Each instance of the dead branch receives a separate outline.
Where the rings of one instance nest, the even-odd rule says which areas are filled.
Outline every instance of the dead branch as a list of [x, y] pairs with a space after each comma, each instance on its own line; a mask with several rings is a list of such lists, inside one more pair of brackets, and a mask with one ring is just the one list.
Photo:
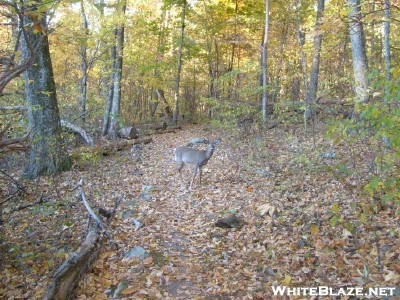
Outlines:
[[11, 126], [11, 121], [9, 121], [5, 126], [2, 130], [1, 128], [0, 135], [0, 140], [2, 140], [4, 136], [7, 131]]
[[22, 146], [22, 142], [26, 141], [28, 139], [29, 135], [27, 134], [22, 137], [8, 139], [2, 140], [0, 140], [0, 149], [15, 144], [21, 144]]
[[[80, 189], [83, 202], [91, 217], [95, 220], [97, 226], [91, 226], [85, 240], [76, 252], [72, 253], [70, 257], [59, 267], [53, 276], [53, 280], [49, 286], [43, 299], [49, 300], [52, 299], [69, 299], [74, 289], [77, 285], [80, 279], [85, 272], [89, 270], [100, 253], [101, 249], [100, 234], [99, 236], [98, 228], [102, 229], [112, 242], [116, 245], [112, 240], [111, 236], [99, 220], [98, 218], [90, 207], [86, 199], [83, 189], [83, 180], [81, 179], [78, 186]], [[123, 197], [123, 195], [116, 199], [116, 200], [112, 214], [114, 215], [119, 204]]]
[[81, 190], [81, 194], [82, 200], [85, 206], [91, 217], [95, 222], [98, 227], [102, 230], [109, 239], [109, 240], [111, 244], [115, 244], [115, 243], [111, 235], [98, 217], [91, 208], [85, 196], [83, 188], [83, 179], [81, 179], [78, 184]]
[[101, 249], [99, 241], [100, 237], [95, 227], [92, 227], [83, 243], [76, 252], [72, 253], [70, 257], [59, 267], [53, 276], [53, 280], [47, 290], [43, 298], [47, 300], [54, 299], [68, 299], [74, 289], [78, 283], [80, 278], [90, 267], [99, 254]]
[[43, 200], [43, 192], [39, 199], [33, 202], [27, 203], [29, 204], [21, 205], [17, 206], [15, 210], [18, 211], [20, 211], [26, 209], [26, 208], [34, 206], [45, 202], [47, 202]]
[[0, 106], [0, 111], [2, 112], [9, 113], [24, 112], [28, 109], [24, 106], [21, 105], [17, 106]]
[[93, 139], [89, 136], [85, 130], [78, 126], [70, 123], [67, 121], [62, 119], [61, 121], [61, 125], [67, 129], [69, 131], [79, 134], [82, 138], [88, 145], [92, 145], [94, 144]]

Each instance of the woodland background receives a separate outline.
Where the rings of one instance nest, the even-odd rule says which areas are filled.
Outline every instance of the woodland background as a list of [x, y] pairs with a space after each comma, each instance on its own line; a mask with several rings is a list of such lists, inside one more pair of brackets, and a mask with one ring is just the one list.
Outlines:
[[[335, 286], [400, 286], [399, 232], [400, 62], [399, 18], [400, 6], [397, 0], [371, 1], [261, 1], [257, 0], [151, 1], [36, 1], [19, 1], [0, 1], [0, 196], [0, 263], [3, 268], [0, 289], [0, 297], [38, 298], [45, 294], [58, 266], [78, 248], [87, 231], [87, 213], [81, 201], [84, 188], [93, 207], [111, 209], [119, 201], [115, 218], [106, 225], [119, 247], [115, 249], [103, 238], [99, 257], [78, 284], [75, 294], [81, 298], [133, 297], [144, 298], [226, 297], [237, 299], [265, 299], [271, 296], [271, 285], [310, 286], [331, 284]], [[222, 143], [207, 166], [206, 183], [190, 191], [174, 182], [173, 148], [203, 135], [211, 140], [222, 137]], [[220, 229], [214, 226], [219, 217], [238, 214], [246, 225], [231, 229]], [[139, 245], [145, 256], [127, 257], [134, 245]], [[131, 218], [145, 226], [136, 231]], [[128, 142], [120, 128], [128, 129]]]

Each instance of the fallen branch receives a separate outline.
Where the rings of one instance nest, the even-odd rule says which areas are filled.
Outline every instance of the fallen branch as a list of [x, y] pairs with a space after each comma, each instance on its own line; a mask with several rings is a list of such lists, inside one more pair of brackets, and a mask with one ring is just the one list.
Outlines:
[[61, 120], [61, 125], [67, 129], [67, 130], [80, 135], [85, 142], [89, 145], [93, 145], [93, 139], [89, 136], [85, 130], [76, 125], [72, 124], [65, 120]]
[[82, 147], [75, 149], [71, 151], [71, 156], [78, 160], [80, 159], [82, 153], [92, 153], [98, 155], [107, 156], [112, 155], [116, 152], [126, 150], [132, 147], [132, 145], [143, 144], [147, 144], [152, 142], [152, 138], [139, 138], [141, 139], [125, 140], [120, 140], [113, 142], [92, 147]]
[[105, 226], [103, 225], [101, 221], [91, 208], [85, 196], [83, 188], [83, 179], [81, 179], [78, 184], [81, 190], [81, 194], [82, 200], [85, 206], [91, 217], [95, 222], [98, 227], [102, 230], [109, 239], [109, 240], [111, 244], [115, 244], [115, 243], [111, 235], [107, 230]]
[[[24, 194], [28, 194], [23, 184], [18, 181], [1, 169], [0, 168], [0, 173], [10, 181], [14, 183], [16, 186], [18, 190], [18, 191], [22, 191]], [[5, 202], [1, 202], [0, 205], [4, 203]]]
[[128, 127], [121, 128], [118, 132], [118, 136], [121, 138], [128, 139], [137, 139], [138, 137], [138, 130], [136, 127], [132, 126]]
[[140, 144], [147, 144], [151, 142], [152, 142], [152, 138], [144, 138], [140, 139], [135, 139], [129, 142], [133, 145]]
[[27, 133], [26, 135], [22, 136], [22, 137], [6, 139], [2, 140], [0, 140], [0, 149], [3, 148], [5, 148], [15, 144], [18, 144], [23, 147], [21, 148], [27, 148], [21, 143], [27, 140], [29, 136]]
[[[85, 240], [81, 245], [76, 252], [72, 253], [68, 259], [61, 265], [53, 275], [53, 279], [46, 292], [43, 298], [47, 300], [54, 299], [69, 299], [83, 274], [89, 269], [90, 269], [93, 263], [97, 258], [101, 250], [100, 236], [98, 228], [102, 229], [112, 243], [116, 245], [108, 232], [97, 216], [90, 207], [86, 199], [83, 189], [83, 180], [81, 179], [78, 186], [81, 190], [82, 200], [92, 219], [96, 221], [96, 226], [90, 226], [88, 233]], [[115, 215], [117, 207], [124, 196], [120, 196], [116, 200], [112, 214]]]
[[85, 240], [78, 250], [71, 255], [57, 270], [53, 276], [53, 280], [42, 299], [68, 299], [74, 289], [78, 283], [80, 278], [91, 266], [94, 261], [98, 256], [100, 252], [100, 242], [99, 244], [100, 237], [96, 228], [93, 226], [87, 235]]
[[178, 130], [182, 129], [181, 125], [176, 127], [168, 127], [167, 129], [163, 130], [158, 130], [153, 132], [152, 134], [156, 134], [160, 135], [158, 134], [174, 133], [175, 133], [177, 129]]
[[46, 201], [43, 201], [43, 192], [39, 199], [33, 202], [27, 203], [29, 204], [20, 205], [15, 208], [16, 211], [20, 211], [33, 206], [44, 203]]
[[27, 110], [26, 106], [19, 105], [21, 106], [0, 106], [0, 110], [1, 112], [10, 113], [25, 112]]
[[140, 130], [144, 131], [149, 130], [153, 130], [155, 131], [160, 130], [164, 130], [166, 129], [168, 125], [165, 121], [160, 121], [162, 122], [156, 122], [148, 124], [141, 124], [137, 125], [137, 128]]

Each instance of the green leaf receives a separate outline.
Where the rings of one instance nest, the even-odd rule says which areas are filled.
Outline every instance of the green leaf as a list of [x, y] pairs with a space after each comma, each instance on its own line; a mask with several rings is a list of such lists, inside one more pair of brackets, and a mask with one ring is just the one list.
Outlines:
[[335, 216], [332, 217], [330, 221], [330, 225], [332, 226], [336, 226], [337, 222], [339, 221], [339, 217], [335, 215]]
[[332, 207], [333, 212], [338, 214], [339, 212], [339, 207], [338, 203], [334, 203]]
[[378, 186], [380, 181], [379, 182], [379, 178], [375, 176], [371, 181], [369, 184], [369, 186], [373, 189], [374, 189]]

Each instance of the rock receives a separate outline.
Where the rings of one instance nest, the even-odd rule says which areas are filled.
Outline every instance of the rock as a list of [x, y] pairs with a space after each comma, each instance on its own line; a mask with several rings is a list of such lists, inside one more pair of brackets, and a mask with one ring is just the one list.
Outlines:
[[322, 158], [330, 159], [334, 159], [337, 158], [337, 154], [333, 151], [329, 151], [327, 152], [321, 153], [320, 156]]
[[144, 172], [140, 170], [136, 169], [132, 171], [127, 172], [129, 173], [127, 174], [133, 175], [140, 176], [144, 175]]
[[127, 211], [123, 211], [122, 214], [122, 219], [126, 219], [132, 217], [135, 213], [135, 211], [131, 210], [125, 210]]
[[232, 214], [227, 217], [219, 219], [215, 224], [217, 227], [224, 228], [242, 228], [245, 223], [245, 221], [241, 218], [237, 216]]
[[148, 201], [152, 200], [152, 196], [148, 193], [146, 192], [142, 192], [140, 195], [142, 200], [144, 200]]
[[137, 128], [133, 126], [129, 126], [131, 127], [127, 127], [121, 128], [118, 132], [118, 136], [125, 139], [137, 139], [139, 134], [139, 132]]
[[148, 257], [149, 257], [149, 255], [144, 248], [139, 246], [135, 246], [134, 248], [124, 254], [125, 257], [128, 258], [136, 257], [141, 261], [142, 261]]

